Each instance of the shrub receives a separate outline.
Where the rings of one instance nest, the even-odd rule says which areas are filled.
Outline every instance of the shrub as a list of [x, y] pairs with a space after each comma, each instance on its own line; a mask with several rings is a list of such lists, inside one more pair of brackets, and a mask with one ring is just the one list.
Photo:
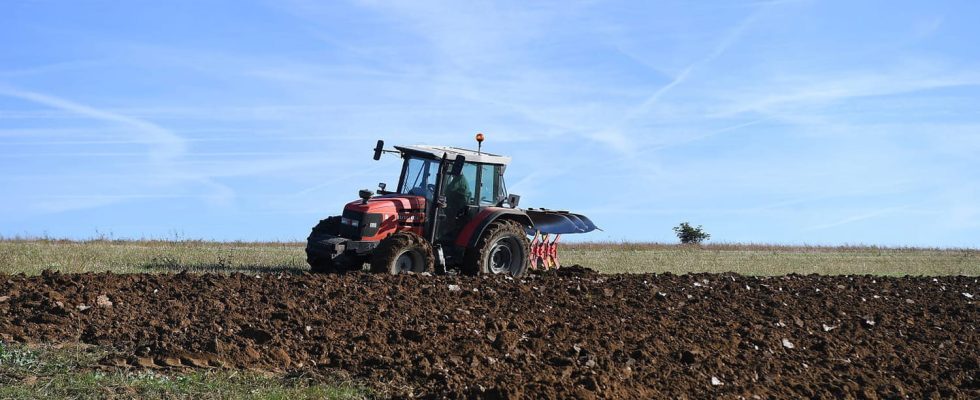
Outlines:
[[710, 239], [710, 234], [706, 233], [702, 228], [702, 226], [693, 227], [687, 222], [683, 222], [672, 229], [680, 240], [682, 244], [700, 244], [702, 241]]

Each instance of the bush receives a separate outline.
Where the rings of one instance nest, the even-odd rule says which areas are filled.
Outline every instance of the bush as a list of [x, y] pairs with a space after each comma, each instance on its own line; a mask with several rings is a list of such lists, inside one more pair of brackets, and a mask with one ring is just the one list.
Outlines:
[[710, 234], [706, 233], [702, 228], [702, 226], [693, 227], [687, 222], [683, 222], [672, 229], [680, 240], [682, 244], [700, 244], [702, 241], [710, 239]]

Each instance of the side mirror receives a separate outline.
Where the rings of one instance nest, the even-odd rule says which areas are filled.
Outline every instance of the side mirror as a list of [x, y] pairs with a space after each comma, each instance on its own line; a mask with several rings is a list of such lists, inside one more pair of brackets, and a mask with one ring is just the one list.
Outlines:
[[519, 204], [521, 195], [511, 194], [507, 197], [507, 202], [510, 206], [512, 208], [517, 208]]
[[379, 160], [381, 156], [383, 150], [384, 142], [383, 140], [378, 140], [375, 148], [374, 151], [373, 159], [375, 160]]
[[465, 157], [462, 155], [457, 155], [452, 165], [450, 172], [450, 176], [457, 176], [461, 174], [465, 161]]

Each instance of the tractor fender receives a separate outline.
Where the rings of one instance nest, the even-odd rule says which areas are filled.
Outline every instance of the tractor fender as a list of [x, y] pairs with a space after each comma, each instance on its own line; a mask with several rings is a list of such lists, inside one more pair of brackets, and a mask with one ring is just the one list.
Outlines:
[[513, 220], [521, 224], [526, 228], [533, 227], [533, 223], [524, 210], [498, 207], [487, 207], [482, 210], [464, 226], [454, 244], [459, 247], [470, 248], [474, 247], [479, 239], [490, 224], [500, 219]]

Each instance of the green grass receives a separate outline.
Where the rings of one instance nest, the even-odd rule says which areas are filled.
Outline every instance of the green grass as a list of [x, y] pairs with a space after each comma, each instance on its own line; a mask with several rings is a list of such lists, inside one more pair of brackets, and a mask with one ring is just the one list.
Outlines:
[[243, 399], [358, 399], [370, 397], [370, 391], [350, 384], [328, 385], [306, 378], [261, 375], [257, 373], [221, 370], [178, 373], [108, 369], [98, 366], [98, 360], [105, 355], [100, 349], [90, 347], [56, 348], [48, 346], [32, 347], [0, 343], [0, 399], [72, 398], [77, 399], [132, 398]]
[[[746, 244], [712, 244], [699, 247], [649, 243], [581, 243], [561, 246], [559, 252], [563, 265], [579, 264], [606, 273], [639, 273], [736, 272], [749, 275], [778, 275], [791, 273], [902, 275], [980, 275], [980, 249], [887, 248], [864, 246], [825, 247]], [[0, 273], [37, 275], [46, 268], [66, 272], [95, 272], [110, 271], [119, 273], [196, 271], [201, 272], [297, 272], [307, 270], [303, 243], [259, 243], [149, 240], [135, 241], [101, 240], [79, 241], [0, 239]]]

